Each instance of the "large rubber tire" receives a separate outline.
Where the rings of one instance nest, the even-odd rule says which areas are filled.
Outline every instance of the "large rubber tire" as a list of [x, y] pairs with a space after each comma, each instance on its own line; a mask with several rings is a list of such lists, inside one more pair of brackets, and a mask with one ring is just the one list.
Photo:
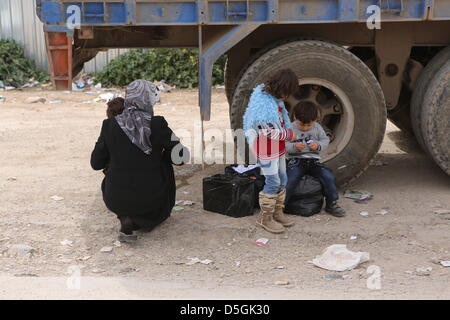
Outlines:
[[429, 85], [424, 97], [421, 115], [422, 134], [427, 148], [434, 161], [441, 167], [443, 171], [450, 175], [450, 59], [435, 75]]
[[[326, 163], [336, 174], [338, 184], [343, 185], [358, 177], [368, 166], [370, 161], [378, 151], [383, 139], [386, 126], [386, 110], [384, 97], [381, 87], [370, 69], [358, 58], [346, 49], [330, 43], [321, 41], [295, 41], [277, 47], [270, 50], [257, 59], [245, 72], [236, 87], [230, 111], [232, 129], [242, 128], [242, 118], [246, 108], [253, 89], [275, 71], [284, 68], [290, 68], [298, 75], [299, 80], [309, 78], [322, 79], [340, 88], [348, 96], [354, 116], [353, 129], [350, 133], [350, 138], [342, 150]], [[332, 144], [328, 147], [332, 151], [336, 146]]]
[[[234, 93], [236, 89], [239, 80], [250, 66], [259, 58], [264, 54], [273, 49], [284, 44], [297, 41], [311, 40], [326, 41], [315, 37], [290, 37], [288, 38], [282, 39], [262, 48], [255, 53], [251, 55], [247, 62], [243, 66], [238, 74], [232, 74], [230, 68], [227, 68], [228, 62], [225, 68], [224, 75], [224, 80], [226, 95], [229, 105], [231, 106]], [[229, 59], [233, 59], [230, 56]]]
[[421, 73], [415, 85], [411, 101], [410, 115], [411, 117], [411, 123], [414, 133], [419, 144], [425, 152], [429, 152], [424, 140], [421, 122], [422, 109], [425, 104], [424, 103], [425, 94], [432, 80], [436, 74], [450, 58], [450, 47], [446, 47], [435, 56], [431, 60], [425, 67]]
[[231, 73], [229, 66], [229, 60], [227, 60], [224, 71], [224, 77], [225, 93], [229, 104], [231, 105], [232, 100], [235, 88], [236, 78], [237, 77]]

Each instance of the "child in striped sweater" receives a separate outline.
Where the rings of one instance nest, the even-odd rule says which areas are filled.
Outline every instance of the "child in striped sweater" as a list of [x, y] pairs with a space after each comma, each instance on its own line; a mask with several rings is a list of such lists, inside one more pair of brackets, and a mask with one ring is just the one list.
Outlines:
[[286, 192], [287, 177], [286, 172], [286, 141], [296, 140], [296, 135], [290, 128], [290, 120], [284, 104], [287, 99], [298, 90], [298, 78], [292, 70], [284, 68], [273, 75], [263, 84], [256, 87], [251, 96], [249, 104], [244, 115], [244, 128], [250, 148], [255, 155], [266, 180], [264, 188], [259, 195], [259, 199], [261, 210], [257, 218], [256, 224], [273, 233], [280, 233], [285, 231], [285, 227], [293, 226], [294, 222], [284, 215], [283, 211]]

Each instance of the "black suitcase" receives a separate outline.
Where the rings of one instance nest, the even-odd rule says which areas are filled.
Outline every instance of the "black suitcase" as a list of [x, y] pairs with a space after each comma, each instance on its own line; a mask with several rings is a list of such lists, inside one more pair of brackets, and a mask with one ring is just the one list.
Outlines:
[[225, 168], [225, 174], [235, 175], [236, 176], [245, 177], [251, 179], [253, 182], [255, 190], [255, 208], [260, 208], [259, 203], [259, 194], [263, 189], [265, 185], [265, 177], [261, 174], [261, 170], [260, 167], [258, 167], [243, 173], [238, 173], [232, 168], [238, 165], [230, 165]]
[[233, 217], [241, 217], [253, 215], [253, 212], [255, 204], [255, 192], [254, 181], [246, 177], [242, 177], [234, 175], [222, 174], [217, 174], [203, 179], [203, 206], [204, 210], [210, 211]]

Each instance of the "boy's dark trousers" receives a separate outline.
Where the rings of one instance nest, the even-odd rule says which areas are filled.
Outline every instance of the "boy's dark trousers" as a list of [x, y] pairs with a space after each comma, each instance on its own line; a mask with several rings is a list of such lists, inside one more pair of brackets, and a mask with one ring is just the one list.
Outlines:
[[327, 205], [339, 199], [336, 184], [336, 179], [332, 171], [320, 163], [318, 159], [300, 159], [296, 158], [287, 160], [287, 170], [288, 182], [286, 188], [286, 195], [285, 206], [287, 204], [303, 176], [307, 174], [318, 179], [322, 185], [324, 195], [326, 199]]

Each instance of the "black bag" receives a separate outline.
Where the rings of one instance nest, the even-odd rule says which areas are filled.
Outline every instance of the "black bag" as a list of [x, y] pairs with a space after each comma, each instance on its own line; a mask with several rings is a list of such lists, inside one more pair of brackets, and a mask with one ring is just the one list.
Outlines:
[[226, 215], [232, 217], [241, 217], [253, 215], [255, 203], [255, 190], [254, 181], [246, 177], [242, 177], [238, 175], [222, 174], [217, 174], [203, 179], [203, 206], [204, 210], [210, 211]]
[[244, 177], [252, 180], [254, 185], [255, 193], [255, 208], [259, 208], [259, 193], [263, 190], [265, 183], [265, 179], [264, 175], [261, 174], [261, 170], [259, 166], [251, 170], [241, 173], [236, 172], [233, 168], [234, 167], [238, 165], [230, 165], [225, 168], [225, 174], [236, 176]]
[[324, 197], [322, 191], [322, 186], [319, 180], [309, 175], [305, 175], [301, 180], [290, 199], [286, 206], [284, 211], [289, 214], [298, 215], [308, 217], [318, 213], [321, 211], [323, 204]]

